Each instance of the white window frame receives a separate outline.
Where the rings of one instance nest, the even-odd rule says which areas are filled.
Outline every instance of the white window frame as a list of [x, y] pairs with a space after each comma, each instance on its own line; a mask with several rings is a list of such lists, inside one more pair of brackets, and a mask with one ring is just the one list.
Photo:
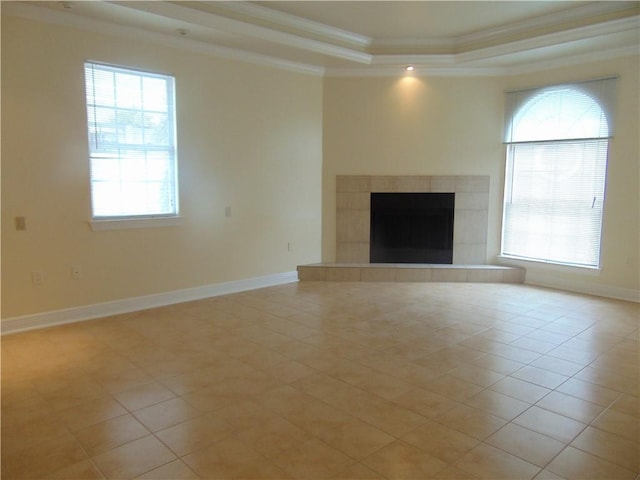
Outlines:
[[[506, 157], [501, 246], [501, 256], [507, 259], [594, 270], [600, 270], [601, 249], [609, 139], [613, 132], [612, 118], [615, 87], [615, 78], [606, 78], [575, 84], [559, 85], [535, 89], [507, 92], [505, 133]], [[573, 190], [566, 190], [551, 197], [552, 201], [537, 203], [535, 192], [528, 194], [514, 186], [517, 178], [521, 178], [527, 167], [532, 171], [532, 158], [543, 158], [542, 164], [554, 165], [550, 160], [579, 160], [578, 164], [584, 169], [587, 164], [590, 174], [585, 192], [593, 188], [593, 202], [590, 207], [597, 209], [587, 217], [581, 216], [578, 210], [566, 208], [563, 198], [566, 192], [578, 192]], [[533, 121], [530, 128], [518, 128], [520, 121], [527, 121], [528, 108], [546, 95], [553, 95], [562, 91], [584, 96], [601, 109], [600, 122], [596, 129], [595, 122], [572, 130], [563, 126], [580, 124], [569, 118], [559, 121], [555, 128], [536, 127]], [[574, 232], [569, 233], [557, 220], [567, 213], [584, 229], [577, 233], [588, 239], [579, 255], [578, 241], [574, 252], [555, 244], [577, 238]], [[514, 192], [524, 195], [521, 207], [532, 212], [539, 208], [551, 208], [560, 216], [523, 213], [522, 222], [516, 219], [515, 205], [512, 201]], [[535, 218], [547, 220], [548, 231], [528, 226], [536, 222]], [[549, 245], [548, 249], [531, 246], [531, 235], [537, 236], [543, 244]], [[534, 171], [531, 181], [543, 191], [547, 186], [541, 177], [537, 179]], [[572, 148], [594, 156], [571, 157], [569, 152]], [[518, 228], [523, 228], [527, 233], [516, 241]], [[547, 182], [556, 184], [561, 176]], [[540, 175], [549, 175], [542, 167]], [[574, 185], [568, 178], [567, 185]], [[558, 228], [550, 228], [552, 222]]]
[[[85, 77], [91, 189], [91, 226], [93, 230], [103, 230], [171, 226], [180, 224], [177, 161], [175, 107], [175, 78], [170, 75], [91, 61], [86, 61], [85, 66]], [[123, 86], [116, 84], [116, 78], [123, 79], [135, 80], [131, 89], [136, 95], [123, 100]], [[113, 85], [97, 83], [101, 75], [113, 76]], [[116, 197], [121, 204], [112, 209], [104, 199]], [[109, 196], [99, 190], [108, 188]], [[95, 93], [101, 86], [103, 90], [101, 95]], [[152, 83], [157, 90], [149, 93]], [[136, 169], [130, 168], [135, 161]], [[104, 135], [98, 134], [101, 128]]]

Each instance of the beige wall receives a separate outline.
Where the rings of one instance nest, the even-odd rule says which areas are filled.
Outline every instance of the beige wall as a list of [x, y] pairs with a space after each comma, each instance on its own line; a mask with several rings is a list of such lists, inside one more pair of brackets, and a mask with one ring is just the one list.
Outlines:
[[498, 179], [501, 171], [502, 91], [494, 78], [397, 77], [325, 78], [324, 103], [323, 228], [323, 260], [330, 261], [335, 257], [335, 175], [490, 175], [490, 200], [488, 249], [493, 252], [498, 250], [499, 236], [495, 231], [499, 216], [496, 206], [499, 201]]
[[[488, 175], [491, 181], [487, 262], [496, 262], [499, 253], [504, 150], [501, 143], [504, 90], [616, 74], [620, 75], [616, 135], [611, 145], [605, 213], [601, 272], [528, 265], [528, 280], [581, 290], [615, 294], [638, 291], [639, 148], [638, 57], [633, 57], [577, 67], [504, 78], [418, 77], [318, 78], [135, 41], [2, 16], [2, 317], [6, 318], [238, 280], [294, 270], [295, 265], [335, 259], [335, 175]], [[88, 224], [90, 206], [82, 63], [89, 59], [172, 73], [176, 75], [182, 226], [92, 233]], [[45, 272], [44, 285], [32, 285], [30, 273], [36, 269]], [[28, 231], [15, 231], [13, 217], [26, 216]], [[72, 265], [81, 265], [82, 279], [71, 279]], [[224, 218], [224, 207], [232, 206], [232, 218]], [[287, 252], [287, 242], [293, 242], [293, 252]]]
[[[291, 271], [299, 264], [319, 262], [321, 234], [322, 78], [247, 64], [145, 43], [3, 16], [2, 29], [2, 318], [116, 300]], [[88, 59], [170, 73], [176, 76], [180, 191], [183, 225], [175, 227], [93, 232], [89, 227], [90, 206], [83, 73], [83, 62]], [[32, 285], [30, 271], [41, 270], [46, 276], [43, 285]], [[13, 217], [26, 216], [27, 231], [15, 231]], [[82, 279], [71, 279], [71, 265], [81, 265]], [[224, 218], [225, 206], [231, 206], [232, 218]], [[287, 243], [293, 242], [293, 251], [288, 252]]]
[[335, 206], [336, 175], [489, 175], [491, 179], [487, 263], [497, 263], [500, 249], [500, 233], [505, 150], [501, 143], [503, 126], [503, 94], [505, 90], [598, 77], [613, 74], [620, 74], [616, 120], [617, 132], [611, 143], [602, 247], [602, 271], [525, 264], [529, 281], [596, 293], [631, 296], [638, 290], [639, 202], [639, 153], [638, 56], [595, 64], [511, 77], [399, 77], [326, 78], [324, 83], [323, 176], [323, 231], [322, 254], [324, 262], [335, 259]]

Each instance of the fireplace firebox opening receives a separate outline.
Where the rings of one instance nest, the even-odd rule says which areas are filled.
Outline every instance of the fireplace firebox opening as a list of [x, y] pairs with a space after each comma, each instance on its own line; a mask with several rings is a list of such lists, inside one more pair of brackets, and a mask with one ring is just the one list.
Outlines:
[[455, 193], [371, 193], [370, 236], [370, 263], [416, 263], [453, 264], [453, 245]]

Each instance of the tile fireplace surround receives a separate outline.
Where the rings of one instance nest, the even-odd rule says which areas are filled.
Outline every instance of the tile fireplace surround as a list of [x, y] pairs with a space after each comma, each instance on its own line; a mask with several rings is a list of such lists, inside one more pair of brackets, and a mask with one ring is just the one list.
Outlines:
[[431, 192], [446, 193], [455, 193], [453, 265], [484, 265], [486, 261], [490, 176], [352, 176], [337, 176], [336, 201], [336, 263], [368, 263], [370, 248], [370, 193], [427, 193]]
[[[337, 176], [336, 263], [298, 266], [298, 276], [300, 281], [365, 281], [466, 282], [522, 283], [526, 276], [523, 268], [486, 265], [489, 191], [490, 181], [489, 176]], [[455, 193], [453, 265], [401, 264], [369, 264], [370, 210], [371, 192], [412, 193]]]

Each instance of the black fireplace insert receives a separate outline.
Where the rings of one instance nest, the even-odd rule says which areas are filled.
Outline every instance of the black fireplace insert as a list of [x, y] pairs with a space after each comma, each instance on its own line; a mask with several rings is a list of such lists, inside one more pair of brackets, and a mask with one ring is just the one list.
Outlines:
[[455, 193], [371, 193], [370, 263], [418, 263], [451, 264], [453, 259], [453, 241]]

